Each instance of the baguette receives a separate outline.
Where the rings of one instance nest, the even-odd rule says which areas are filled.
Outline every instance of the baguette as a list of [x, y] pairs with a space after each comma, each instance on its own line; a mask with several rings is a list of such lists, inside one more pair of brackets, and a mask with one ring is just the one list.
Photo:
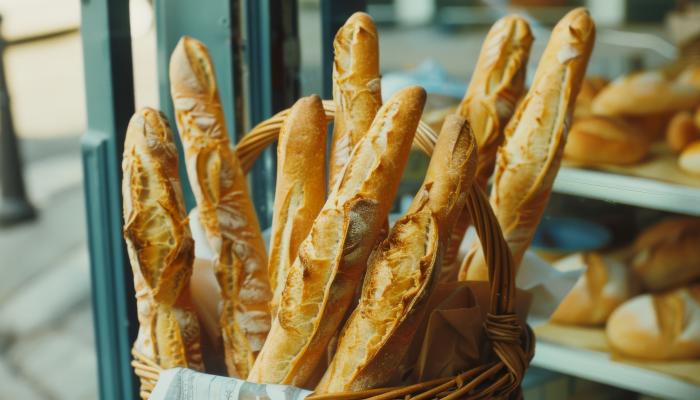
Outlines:
[[248, 378], [252, 382], [288, 384], [303, 387], [307, 385], [328, 345], [329, 340], [335, 335], [349, 307], [365, 268], [368, 256], [375, 243], [393, 202], [425, 101], [425, 91], [418, 87], [409, 87], [398, 92], [380, 109], [370, 129], [354, 149], [347, 165], [314, 223], [310, 233], [300, 246], [297, 258], [289, 270], [277, 316], [273, 321], [269, 336]]
[[291, 109], [280, 130], [277, 151], [277, 175], [270, 244], [270, 252], [268, 270], [271, 289], [273, 294], [271, 304], [272, 316], [276, 315], [277, 310], [288, 271], [296, 257], [299, 246], [309, 233], [313, 222], [325, 201], [325, 173], [326, 119], [321, 99], [317, 96], [310, 96], [298, 100]]
[[315, 391], [320, 393], [364, 390], [384, 384], [394, 375], [425, 313], [428, 300], [439, 275], [442, 257], [457, 215], [464, 207], [468, 191], [473, 181], [476, 168], [476, 145], [467, 120], [452, 114], [446, 119], [438, 139], [423, 183], [406, 214], [395, 223], [388, 236], [373, 253], [368, 266], [359, 302], [340, 334], [337, 350], [324, 376]]
[[[516, 103], [523, 94], [525, 73], [533, 38], [529, 25], [524, 18], [513, 16], [507, 16], [499, 20], [493, 25], [484, 41], [470, 84], [456, 113], [470, 121], [479, 149], [479, 154], [475, 182], [486, 191], [488, 180], [493, 172], [497, 150], [503, 139], [503, 129], [513, 114]], [[443, 266], [440, 280], [445, 282], [454, 281], [457, 277], [459, 266], [457, 259], [459, 248], [467, 229], [471, 223], [466, 207], [459, 215], [443, 261]]]
[[200, 345], [200, 328], [190, 302], [188, 282], [191, 275], [194, 256], [194, 245], [189, 228], [177, 168], [177, 151], [166, 118], [156, 110], [145, 108], [135, 114], [128, 125], [124, 147], [122, 188], [124, 225], [123, 234], [126, 243], [134, 278], [139, 326], [138, 334], [133, 348], [163, 368], [183, 367], [204, 370]]
[[266, 252], [254, 208], [248, 194], [245, 177], [229, 141], [217, 88], [213, 66], [206, 47], [200, 42], [188, 37], [183, 37], [175, 48], [170, 61], [170, 81], [177, 123], [185, 152], [187, 172], [197, 204], [201, 223], [215, 257], [215, 272], [221, 291], [222, 301], [219, 320], [221, 327], [228, 375], [245, 378], [265, 340], [270, 324], [270, 314], [269, 303], [271, 295], [268, 282]]
[[686, 360], [700, 358], [700, 285], [696, 284], [660, 294], [644, 294], [630, 300], [621, 306], [611, 315], [606, 328], [608, 343], [614, 352], [637, 359], [660, 360]]
[[[555, 27], [538, 66], [531, 88], [519, 105], [505, 132], [505, 143], [500, 147], [490, 201], [513, 256], [513, 265], [517, 267], [532, 239], [549, 197], [554, 179], [559, 169], [569, 123], [575, 102], [594, 43], [595, 31], [594, 23], [585, 9], [579, 8], [568, 13]], [[463, 262], [460, 271], [460, 280], [488, 280], [488, 270], [479, 243], [475, 242]]]
[[603, 325], [614, 310], [621, 304], [633, 296], [637, 294], [638, 290], [628, 267], [622, 263], [618, 261], [595, 252], [587, 252], [574, 255], [557, 263], [575, 263], [578, 269], [584, 269], [583, 273], [570, 291], [564, 298], [552, 315], [551, 320], [555, 323], [591, 326]]
[[640, 234], [634, 244], [635, 255], [631, 262], [633, 269], [647, 290], [660, 291], [684, 285], [700, 279], [700, 218], [686, 217], [684, 218], [670, 218], [657, 223]]
[[348, 161], [353, 149], [368, 130], [381, 104], [381, 90], [379, 68], [378, 34], [372, 18], [366, 13], [356, 11], [337, 32], [334, 43], [333, 86], [333, 98], [336, 108], [329, 164], [329, 188], [334, 187]]

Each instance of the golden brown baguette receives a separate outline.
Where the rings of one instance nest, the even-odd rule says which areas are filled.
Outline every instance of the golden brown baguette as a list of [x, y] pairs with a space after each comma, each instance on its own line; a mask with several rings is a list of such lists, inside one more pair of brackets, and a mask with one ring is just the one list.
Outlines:
[[398, 92], [380, 109], [370, 129], [354, 149], [347, 165], [314, 223], [310, 233], [300, 246], [297, 258], [290, 269], [283, 291], [279, 310], [264, 346], [248, 378], [252, 382], [290, 384], [302, 387], [306, 386], [330, 340], [337, 332], [365, 269], [368, 256], [375, 243], [393, 202], [425, 101], [425, 91], [419, 87], [409, 87]]
[[[579, 88], [583, 79], [594, 42], [595, 30], [593, 21], [585, 9], [579, 8], [568, 13], [553, 29], [550, 39], [539, 63], [531, 88], [519, 105], [505, 132], [505, 143], [500, 147], [490, 200], [513, 256], [513, 265], [517, 267], [531, 241], [549, 197], [554, 179], [559, 169], [569, 123]], [[475, 242], [460, 268], [460, 280], [488, 280], [488, 273], [479, 242]]]
[[684, 83], [670, 80], [660, 71], [648, 71], [624, 76], [607, 85], [594, 99], [592, 105], [592, 111], [597, 114], [604, 115], [627, 115], [632, 116], [652, 114], [671, 113], [686, 109], [692, 109], [700, 104], [700, 89]]
[[686, 111], [682, 111], [673, 116], [666, 129], [666, 139], [667, 143], [672, 150], [677, 153], [681, 153], [685, 147], [696, 140], [700, 140], [700, 129], [696, 128], [692, 113]]
[[352, 150], [367, 132], [381, 104], [381, 92], [379, 66], [378, 34], [372, 18], [366, 13], [356, 11], [337, 32], [334, 43], [333, 86], [333, 99], [336, 107], [329, 165], [329, 189], [334, 187], [350, 157]]
[[632, 299], [622, 305], [610, 316], [606, 329], [608, 342], [614, 352], [638, 359], [665, 360], [687, 360], [700, 358], [700, 298], [700, 285], [696, 284], [660, 294], [643, 294]]
[[385, 384], [395, 373], [425, 313], [428, 300], [439, 275], [442, 257], [457, 215], [463, 208], [474, 177], [476, 166], [476, 144], [467, 121], [456, 115], [449, 115], [445, 121], [438, 139], [423, 183], [406, 214], [395, 223], [388, 236], [373, 253], [366, 272], [359, 303], [342, 330], [336, 352], [324, 376], [316, 389], [319, 393], [363, 390]]
[[619, 117], [589, 115], [575, 119], [568, 135], [564, 151], [564, 157], [569, 160], [588, 165], [610, 164], [621, 165], [635, 164], [643, 160], [650, 151], [650, 143], [647, 137], [639, 132], [631, 125]]
[[652, 226], [641, 233], [635, 242], [634, 247], [635, 254], [631, 263], [634, 270], [643, 283], [646, 289], [653, 291], [664, 290], [688, 284], [700, 278], [700, 218], [686, 217], [684, 218], [670, 218], [662, 221]]
[[314, 221], [325, 201], [325, 173], [326, 119], [321, 99], [317, 96], [309, 96], [298, 100], [291, 109], [280, 130], [277, 151], [277, 175], [270, 244], [270, 254], [268, 268], [270, 284], [273, 295], [271, 304], [272, 316], [276, 313], [288, 271], [296, 258], [299, 246], [308, 234]]
[[[516, 103], [523, 93], [525, 73], [533, 37], [528, 23], [523, 18], [516, 16], [507, 16], [499, 20], [493, 25], [484, 41], [470, 84], [458, 109], [457, 113], [468, 120], [472, 126], [479, 149], [478, 165], [476, 175], [476, 183], [486, 191], [487, 182], [493, 171], [498, 147], [502, 143], [504, 127], [513, 114]], [[460, 213], [445, 255], [440, 281], [454, 281], [457, 277], [459, 266], [457, 259], [459, 249], [465, 233], [471, 222], [468, 211], [464, 209]]]
[[623, 263], [608, 256], [604, 256], [595, 252], [586, 252], [573, 255], [557, 262], [554, 267], [561, 270], [583, 269], [583, 273], [570, 291], [564, 298], [552, 315], [551, 320], [557, 323], [579, 325], [603, 325], [614, 310], [621, 304], [638, 293], [638, 286], [635, 282], [629, 268]]
[[124, 236], [134, 277], [139, 325], [138, 335], [133, 348], [164, 368], [185, 367], [202, 370], [203, 366], [200, 344], [200, 328], [195, 314], [190, 304], [188, 282], [191, 275], [194, 256], [194, 244], [188, 224], [177, 168], [177, 151], [166, 118], [156, 110], [145, 108], [135, 114], [128, 125], [124, 147], [122, 192], [123, 198]]
[[170, 61], [170, 82], [177, 123], [185, 152], [187, 172], [197, 204], [201, 223], [215, 256], [215, 271], [221, 290], [222, 300], [220, 319], [228, 373], [232, 376], [245, 377], [265, 339], [270, 326], [270, 314], [269, 303], [271, 296], [268, 282], [266, 253], [257, 218], [247, 190], [246, 181], [236, 156], [230, 145], [217, 88], [213, 66], [206, 47], [200, 42], [188, 37], [183, 37], [175, 48]]

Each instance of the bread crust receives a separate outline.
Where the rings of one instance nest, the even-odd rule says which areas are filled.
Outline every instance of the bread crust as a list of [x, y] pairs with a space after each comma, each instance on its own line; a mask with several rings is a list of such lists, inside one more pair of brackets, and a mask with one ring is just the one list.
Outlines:
[[324, 109], [320, 98], [315, 95], [302, 98], [294, 104], [280, 130], [277, 151], [277, 176], [271, 234], [268, 270], [270, 285], [273, 294], [271, 305], [272, 315], [276, 315], [277, 310], [288, 271], [296, 258], [299, 246], [309, 233], [314, 220], [323, 206], [326, 197], [325, 186], [325, 171], [326, 123]]
[[187, 172], [197, 204], [201, 222], [210, 245], [215, 255], [215, 271], [222, 295], [220, 318], [228, 375], [245, 378], [266, 337], [270, 324], [269, 302], [271, 298], [267, 273], [267, 257], [256, 214], [248, 193], [245, 177], [229, 141], [216, 83], [213, 64], [203, 43], [185, 36], [180, 40], [171, 57], [170, 64], [170, 83], [177, 123], [185, 152]]
[[319, 393], [362, 390], [385, 384], [392, 376], [402, 360], [425, 313], [428, 300], [439, 275], [442, 257], [457, 214], [463, 209], [476, 169], [476, 143], [466, 120], [456, 115], [451, 115], [446, 119], [439, 137], [424, 181], [406, 214], [398, 220], [387, 237], [373, 254], [369, 262], [359, 302], [340, 334], [337, 350], [323, 378], [315, 390]]
[[632, 299], [621, 306], [611, 315], [606, 328], [608, 343], [614, 351], [623, 355], [639, 359], [658, 360], [686, 360], [700, 357], [700, 286], [698, 284], [658, 294], [643, 294]]
[[569, 160], [591, 165], [603, 164], [626, 165], [638, 163], [646, 157], [650, 149], [650, 144], [646, 136], [642, 135], [622, 119], [616, 117], [600, 116], [588, 116], [576, 119], [571, 127], [564, 150], [564, 157]]
[[123, 232], [133, 273], [136, 294], [139, 329], [133, 348], [164, 368], [183, 367], [204, 370], [200, 346], [200, 327], [188, 298], [189, 292], [188, 283], [191, 275], [194, 256], [194, 245], [189, 228], [177, 168], [177, 151], [166, 118], [156, 110], [145, 108], [137, 112], [131, 119], [127, 129], [122, 165], [123, 173], [122, 187], [124, 226]]
[[700, 219], [689, 217], [684, 218], [671, 218], [656, 224], [641, 233], [635, 242], [634, 247], [635, 254], [631, 262], [632, 268], [648, 290], [659, 291], [688, 284], [700, 278]]
[[700, 130], [695, 125], [693, 115], [687, 111], [681, 111], [673, 116], [666, 129], [666, 139], [667, 143], [672, 150], [677, 153], [681, 153], [683, 149], [693, 142], [700, 139]]
[[248, 378], [252, 382], [290, 384], [302, 387], [306, 386], [330, 340], [337, 332], [366, 266], [367, 259], [393, 202], [425, 101], [425, 91], [418, 87], [409, 87], [398, 92], [380, 109], [371, 127], [352, 152], [348, 163], [314, 223], [311, 232], [301, 244], [298, 255], [287, 276], [278, 314], [274, 320], [267, 340]]
[[590, 76], [585, 78], [582, 83], [581, 88], [577, 97], [574, 112], [574, 117], [576, 118], [594, 115], [591, 109], [593, 100], [602, 89], [611, 82], [606, 78], [601, 76]]
[[334, 43], [333, 86], [333, 99], [336, 107], [329, 165], [329, 188], [334, 187], [350, 157], [352, 150], [367, 132], [381, 104], [381, 93], [379, 61], [378, 34], [372, 18], [366, 13], [356, 11], [337, 32]]
[[[484, 41], [470, 84], [457, 111], [459, 115], [470, 121], [479, 149], [479, 155], [475, 182], [486, 191], [488, 180], [493, 172], [498, 147], [502, 143], [504, 127], [512, 116], [517, 102], [523, 94], [524, 88], [525, 73], [533, 38], [529, 25], [524, 18], [516, 16], [507, 16], [500, 19], [493, 25]], [[440, 280], [447, 282], [456, 280], [459, 268], [457, 260], [459, 248], [467, 229], [471, 223], [468, 212], [465, 208], [459, 215], [443, 260], [443, 267]]]
[[[576, 97], [583, 79], [595, 38], [595, 29], [593, 21], [585, 9], [579, 8], [568, 13], [555, 27], [540, 61], [530, 90], [519, 104], [505, 131], [505, 143], [499, 148], [490, 201], [500, 224], [513, 256], [513, 265], [517, 267], [531, 241], [549, 197], [554, 179], [559, 169], [567, 132]], [[488, 280], [488, 271], [479, 243], [475, 242], [461, 266], [459, 278], [463, 280]]]

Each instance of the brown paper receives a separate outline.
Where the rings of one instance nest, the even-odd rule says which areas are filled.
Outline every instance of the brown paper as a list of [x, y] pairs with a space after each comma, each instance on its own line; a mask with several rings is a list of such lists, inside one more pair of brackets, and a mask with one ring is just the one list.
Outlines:
[[561, 325], [548, 322], [538, 326], [534, 330], [539, 339], [575, 348], [605, 352], [609, 354], [612, 361], [623, 363], [659, 372], [696, 384], [700, 385], [700, 360], [676, 361], [669, 361], [665, 362], [659, 361], [636, 360], [627, 358], [616, 354], [611, 354], [604, 328], [600, 327], [596, 328]]
[[[404, 360], [392, 382], [394, 384], [406, 384], [443, 377], [448, 377], [485, 363], [493, 354], [490, 350], [490, 345], [486, 339], [484, 324], [489, 307], [490, 289], [488, 282], [450, 282], [437, 285], [429, 301], [426, 316], [416, 334]], [[531, 298], [526, 292], [517, 291], [518, 306], [516, 312], [524, 327]]]

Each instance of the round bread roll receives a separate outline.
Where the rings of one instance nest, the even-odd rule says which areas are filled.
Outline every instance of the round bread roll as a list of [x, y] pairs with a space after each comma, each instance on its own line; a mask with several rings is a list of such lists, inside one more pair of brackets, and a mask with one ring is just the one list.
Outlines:
[[[667, 219], [652, 226], [640, 234], [634, 244], [635, 255], [631, 261], [632, 268], [640, 279], [645, 287], [652, 291], [659, 291], [681, 286], [688, 284], [700, 278], [700, 218], [682, 217]], [[697, 152], [700, 154], [700, 145]]]
[[606, 331], [609, 345], [615, 352], [634, 358], [656, 360], [670, 360], [693, 359], [700, 357], [700, 284], [660, 294], [644, 294], [633, 298], [616, 309], [608, 320]]
[[588, 116], [575, 121], [570, 131], [564, 151], [565, 158], [574, 161], [587, 164], [613, 164], [620, 165], [633, 164], [642, 160], [648, 153], [650, 146], [648, 139], [644, 136], [638, 134], [632, 126], [620, 118], [601, 116]]
[[669, 80], [659, 71], [650, 71], [630, 75], [619, 78], [608, 85], [593, 99], [592, 110], [595, 114], [608, 115], [627, 115], [631, 116], [672, 112], [689, 109], [694, 109], [700, 102], [700, 89], [684, 83]]
[[577, 325], [600, 325], [604, 324], [612, 312], [622, 303], [637, 293], [637, 285], [633, 284], [632, 277], [628, 269], [623, 263], [595, 252], [588, 252], [584, 253], [578, 253], [557, 262], [554, 267], [561, 270], [586, 269], [575, 285], [564, 298], [551, 317], [552, 322]]
[[680, 168], [685, 171], [692, 174], [700, 175], [700, 140], [696, 140], [690, 144], [685, 147], [679, 158], [678, 163]]
[[689, 144], [696, 140], [700, 139], [700, 133], [695, 125], [692, 114], [687, 111], [683, 111], [676, 114], [669, 123], [666, 129], [666, 140], [670, 148], [675, 152], [679, 153]]
[[607, 78], [600, 76], [591, 76], [584, 79], [581, 88], [577, 97], [574, 113], [575, 118], [587, 116], [592, 114], [591, 108], [593, 100], [598, 93], [610, 82]]

